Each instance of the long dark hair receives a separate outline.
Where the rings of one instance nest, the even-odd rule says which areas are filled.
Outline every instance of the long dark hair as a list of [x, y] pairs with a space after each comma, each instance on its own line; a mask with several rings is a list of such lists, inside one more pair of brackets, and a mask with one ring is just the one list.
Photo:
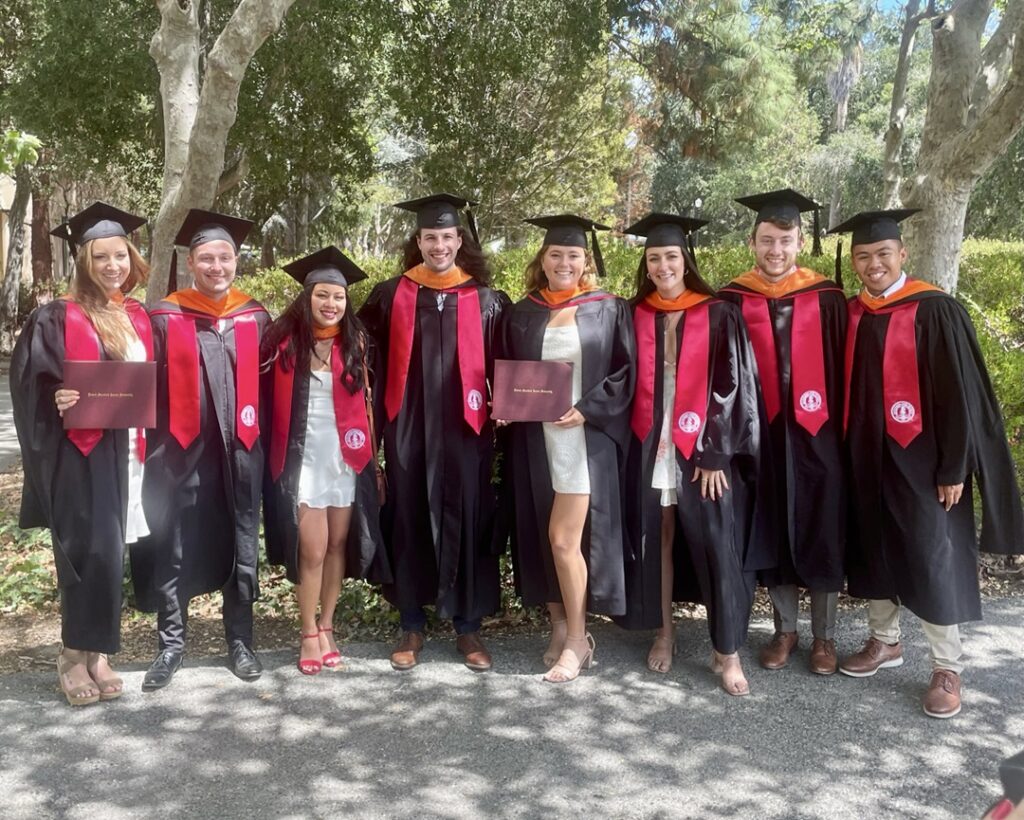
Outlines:
[[[685, 285], [688, 289], [711, 296], [715, 295], [714, 289], [703, 280], [699, 273], [693, 256], [687, 248], [680, 246], [685, 263], [684, 280]], [[656, 291], [656, 287], [653, 281], [649, 278], [645, 250], [640, 259], [636, 277], [636, 291], [630, 302], [634, 306], [643, 301], [647, 296]]]
[[[278, 356], [283, 356], [282, 366], [287, 370], [293, 367], [300, 373], [309, 369], [314, 342], [311, 296], [314, 285], [304, 289], [264, 334], [261, 344], [261, 370], [265, 371], [272, 367]], [[363, 325], [356, 316], [351, 302], [347, 300], [345, 312], [340, 321], [341, 352], [343, 368], [341, 383], [352, 395], [364, 387], [363, 364], [367, 339]], [[282, 354], [280, 347], [287, 339], [287, 344]]]
[[[458, 226], [457, 231], [459, 236], [462, 240], [462, 244], [456, 256], [455, 264], [479, 283], [485, 286], [490, 286], [491, 274], [486, 257], [479, 245], [465, 228]], [[404, 246], [401, 272], [412, 269], [424, 262], [416, 240], [419, 232], [418, 230], [409, 237]]]

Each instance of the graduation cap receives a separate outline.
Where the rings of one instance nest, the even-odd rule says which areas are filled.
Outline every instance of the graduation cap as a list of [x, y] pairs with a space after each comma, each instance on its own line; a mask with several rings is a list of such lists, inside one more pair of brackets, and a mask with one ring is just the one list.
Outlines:
[[86, 243], [94, 239], [113, 237], [126, 237], [131, 233], [146, 224], [146, 219], [119, 209], [101, 201], [96, 201], [85, 209], [70, 217], [63, 223], [52, 230], [50, 234], [68, 242], [73, 252]]
[[812, 254], [821, 255], [819, 216], [820, 205], [791, 188], [777, 190], [738, 198], [734, 201], [756, 211], [755, 227], [762, 222], [772, 220], [800, 223], [800, 213], [813, 210], [813, 243]]
[[586, 218], [567, 214], [530, 218], [524, 222], [546, 229], [546, 233], [542, 245], [555, 245], [588, 248], [587, 231], [589, 234], [596, 268], [599, 276], [603, 276], [605, 272], [602, 256], [596, 234], [596, 230], [611, 230], [610, 227]]
[[[192, 249], [209, 242], [221, 240], [229, 242], [237, 252], [255, 222], [237, 217], [194, 208], [189, 211], [174, 240], [175, 246], [186, 246]], [[171, 256], [168, 283], [169, 292], [177, 291], [177, 252], [175, 248]]]
[[176, 246], [186, 246], [191, 249], [208, 242], [221, 240], [230, 242], [237, 251], [244, 241], [255, 222], [241, 218], [200, 209], [190, 209], [174, 240]]
[[284, 266], [283, 270], [305, 287], [323, 283], [336, 285], [347, 288], [351, 285], [367, 278], [367, 274], [334, 245], [328, 246]]
[[[828, 233], [852, 233], [851, 242], [851, 249], [856, 245], [870, 244], [891, 239], [903, 240], [899, 223], [914, 214], [918, 213], [922, 209], [891, 209], [889, 210], [867, 211], [861, 212], [832, 228]], [[842, 241], [837, 244], [836, 263], [836, 281], [841, 284]]]
[[394, 207], [417, 213], [417, 229], [460, 227], [460, 211], [465, 210], [470, 231], [475, 241], [479, 244], [479, 238], [474, 217], [470, 209], [479, 203], [447, 193], [439, 193], [416, 199], [395, 203]]
[[687, 265], [686, 278], [693, 278], [687, 284], [691, 290], [713, 294], [713, 291], [700, 276], [697, 268], [693, 232], [708, 224], [708, 220], [657, 212], [653, 212], [622, 231], [627, 234], [646, 237], [645, 248], [653, 248], [671, 246], [679, 246], [687, 257]]

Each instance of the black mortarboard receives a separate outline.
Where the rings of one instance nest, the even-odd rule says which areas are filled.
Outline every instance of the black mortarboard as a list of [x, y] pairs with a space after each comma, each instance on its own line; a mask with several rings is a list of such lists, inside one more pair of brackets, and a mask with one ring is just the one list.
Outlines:
[[779, 190], [738, 198], [735, 201], [757, 212], [755, 227], [761, 222], [778, 219], [800, 224], [800, 213], [813, 210], [813, 243], [812, 254], [821, 255], [819, 216], [820, 205], [791, 188]]
[[185, 219], [175, 238], [175, 245], [193, 248], [211, 241], [222, 240], [230, 242], [238, 250], [250, 231], [254, 223], [246, 219], [199, 209], [191, 209]]
[[474, 240], [479, 244], [479, 238], [471, 209], [479, 203], [447, 193], [439, 193], [416, 199], [395, 203], [394, 207], [417, 213], [417, 229], [457, 227], [461, 226], [460, 211], [465, 210], [469, 227]]
[[94, 239], [119, 236], [124, 237], [146, 224], [146, 219], [121, 210], [106, 203], [97, 201], [73, 216], [50, 232], [53, 235], [67, 241], [73, 250]]
[[598, 275], [603, 276], [605, 271], [602, 256], [596, 234], [596, 230], [610, 230], [610, 227], [586, 218], [567, 214], [561, 214], [524, 220], [528, 223], [546, 229], [546, 233], [542, 245], [555, 245], [588, 248], [587, 233], [589, 231], [594, 260]]
[[676, 245], [685, 248], [692, 248], [691, 233], [708, 224], [708, 221], [684, 216], [655, 212], [646, 216], [629, 227], [625, 228], [623, 232], [627, 234], [646, 237], [645, 247], [662, 247]]
[[307, 256], [294, 261], [282, 268], [301, 285], [306, 286], [323, 283], [338, 285], [346, 288], [355, 283], [367, 278], [367, 274], [340, 250], [334, 246], [327, 246]]
[[[828, 233], [852, 233], [851, 248], [857, 245], [870, 244], [891, 239], [901, 240], [902, 236], [899, 223], [913, 214], [918, 213], [921, 209], [893, 209], [861, 212], [832, 228]], [[836, 270], [837, 282], [841, 282], [842, 241], [837, 244], [836, 261]]]
[[831, 229], [828, 233], [852, 233], [851, 247], [863, 244], [869, 244], [890, 239], [902, 239], [899, 223], [913, 214], [918, 213], [920, 209], [893, 209], [891, 210], [867, 211], [859, 213]]
[[[714, 291], [700, 276], [697, 269], [695, 246], [693, 239], [693, 232], [708, 224], [707, 220], [665, 213], [653, 212], [622, 231], [627, 234], [646, 237], [645, 248], [654, 248], [670, 246], [680, 246], [688, 262], [686, 274], [687, 285], [692, 290], [713, 295]], [[642, 264], [641, 271], [646, 268]]]

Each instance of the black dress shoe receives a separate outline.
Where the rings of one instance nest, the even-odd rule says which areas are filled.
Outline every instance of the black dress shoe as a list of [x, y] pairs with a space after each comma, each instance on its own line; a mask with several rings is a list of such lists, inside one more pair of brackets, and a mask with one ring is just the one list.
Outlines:
[[229, 647], [229, 668], [241, 680], [249, 682], [257, 680], [263, 672], [262, 664], [254, 651], [243, 642], [239, 640], [231, 643]]
[[184, 654], [182, 650], [162, 650], [155, 659], [146, 673], [141, 687], [143, 692], [151, 692], [165, 687], [171, 680], [176, 671], [183, 665]]

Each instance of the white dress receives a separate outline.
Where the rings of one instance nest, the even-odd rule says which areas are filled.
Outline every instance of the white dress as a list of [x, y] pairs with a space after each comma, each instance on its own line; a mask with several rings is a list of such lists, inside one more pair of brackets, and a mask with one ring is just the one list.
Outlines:
[[[128, 458], [128, 500], [125, 533], [126, 544], [134, 543], [150, 534], [142, 506], [142, 489], [144, 466], [137, 456], [137, 435], [140, 431], [145, 438], [145, 431], [132, 428], [128, 430], [129, 449]], [[145, 362], [147, 357], [145, 345], [136, 337], [128, 347], [126, 361]]]
[[329, 371], [309, 373], [309, 391], [305, 437], [297, 498], [298, 503], [312, 508], [341, 507], [351, 506], [355, 498], [356, 475], [353, 469], [343, 461], [335, 416], [333, 399], [334, 379]]
[[[542, 425], [549, 470], [554, 491], [560, 493], [587, 494], [591, 492], [590, 485], [584, 424], [565, 430], [545, 421]], [[582, 359], [581, 344], [577, 326], [574, 322], [565, 326], [545, 328], [541, 359], [548, 361], [569, 361], [573, 363], [572, 384], [572, 401], [574, 406], [582, 396]]]
[[660, 433], [652, 476], [652, 488], [661, 490], [661, 507], [673, 506], [678, 504], [676, 479], [677, 467], [674, 443], [672, 439], [672, 424], [673, 420], [676, 378], [676, 336], [678, 325], [678, 319], [674, 322], [667, 320], [665, 334], [665, 360], [663, 370], [663, 421]]

